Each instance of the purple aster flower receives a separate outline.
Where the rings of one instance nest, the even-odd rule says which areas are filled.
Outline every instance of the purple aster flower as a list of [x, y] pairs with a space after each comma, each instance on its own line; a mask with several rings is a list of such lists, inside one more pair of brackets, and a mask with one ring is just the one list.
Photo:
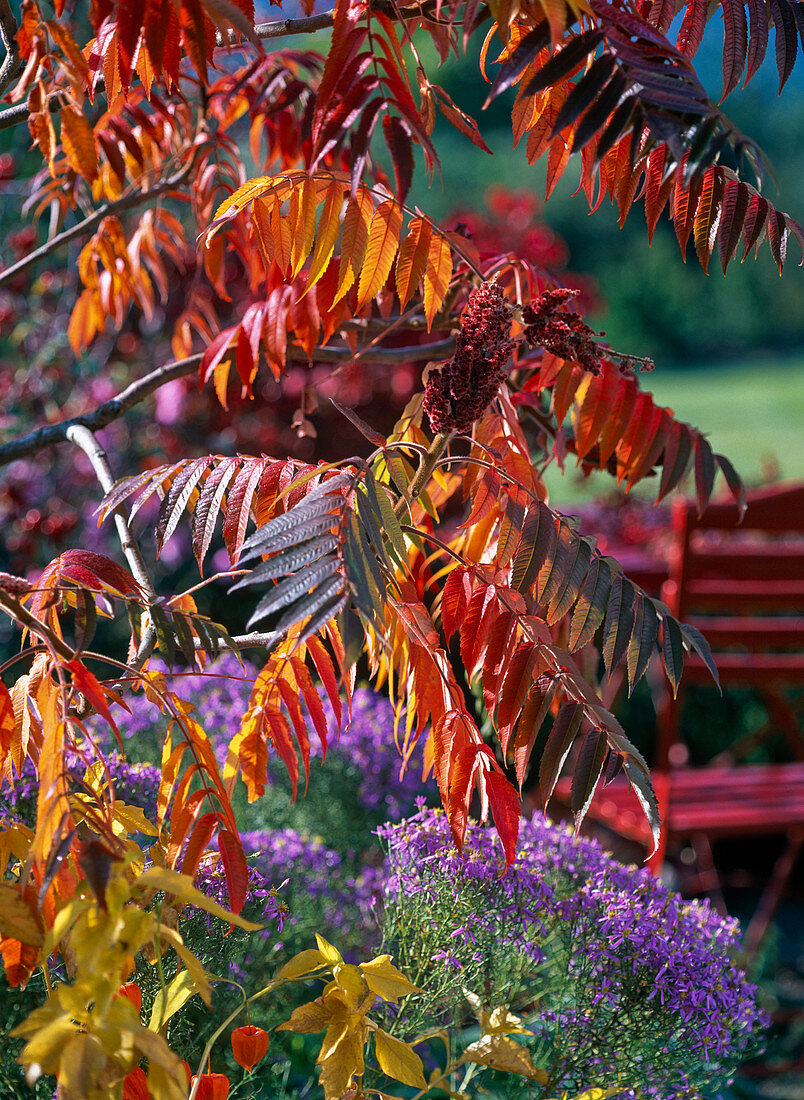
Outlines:
[[[386, 946], [419, 972], [430, 997], [442, 996], [442, 1021], [466, 1019], [466, 1004], [448, 968], [462, 967], [461, 983], [481, 996], [484, 1004], [530, 1004], [526, 1022], [533, 1033], [533, 1056], [550, 1074], [544, 1095], [573, 1094], [593, 1085], [606, 1088], [625, 1083], [620, 1100], [646, 1096], [673, 1100], [728, 1083], [740, 1061], [756, 1051], [767, 1018], [757, 1005], [757, 991], [735, 963], [739, 933], [738, 922], [718, 915], [706, 902], [685, 902], [642, 868], [620, 865], [593, 840], [574, 838], [570, 832], [539, 817], [522, 823], [516, 860], [506, 874], [500, 840], [492, 829], [470, 823], [462, 856], [456, 852], [444, 814], [422, 808], [412, 818], [377, 830], [387, 846], [385, 894]], [[435, 964], [422, 975], [421, 958]]]

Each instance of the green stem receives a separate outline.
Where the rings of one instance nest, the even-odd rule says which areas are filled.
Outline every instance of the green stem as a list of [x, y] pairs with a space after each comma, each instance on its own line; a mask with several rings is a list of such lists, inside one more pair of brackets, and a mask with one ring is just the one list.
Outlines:
[[429, 448], [423, 457], [418, 469], [408, 488], [407, 494], [397, 502], [394, 508], [395, 513], [398, 518], [402, 516], [408, 507], [414, 503], [432, 474], [448, 443], [451, 433], [447, 431], [437, 432]]

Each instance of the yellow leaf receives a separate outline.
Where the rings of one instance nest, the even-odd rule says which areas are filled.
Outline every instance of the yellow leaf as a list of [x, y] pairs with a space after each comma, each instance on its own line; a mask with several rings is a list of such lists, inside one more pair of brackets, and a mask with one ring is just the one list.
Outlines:
[[82, 113], [72, 105], [68, 105], [60, 111], [62, 145], [69, 165], [76, 173], [91, 183], [98, 176], [98, 162], [94, 136], [92, 128]]
[[102, 1095], [98, 1085], [98, 1080], [106, 1066], [108, 1058], [100, 1039], [95, 1035], [83, 1032], [74, 1036], [62, 1049], [58, 1074], [59, 1094], [66, 1100], [84, 1100]]
[[150, 836], [158, 836], [158, 830], [146, 817], [139, 807], [115, 801], [114, 820], [122, 825], [128, 834], [139, 833]]
[[296, 1008], [288, 1020], [278, 1026], [276, 1030], [286, 1030], [305, 1034], [319, 1032], [330, 1026], [333, 1021], [333, 1006], [324, 1002], [323, 998], [319, 998], [315, 1001], [306, 1003]]
[[442, 305], [447, 292], [452, 274], [453, 266], [451, 250], [448, 241], [439, 234], [435, 234], [430, 244], [424, 276], [424, 302], [428, 331], [436, 314]]
[[415, 291], [424, 273], [427, 263], [431, 237], [431, 225], [425, 218], [417, 217], [411, 220], [408, 234], [402, 243], [398, 253], [395, 272], [397, 292], [400, 300], [400, 308], [404, 310], [406, 304]]
[[478, 1012], [478, 1019], [484, 1034], [531, 1034], [530, 1030], [522, 1024], [521, 1020], [518, 1016], [511, 1014], [507, 1006], [498, 1006], [489, 1013], [481, 1008]]
[[333, 975], [335, 983], [346, 995], [351, 1004], [355, 1006], [365, 997], [367, 990], [367, 984], [363, 977], [360, 967], [350, 964], [336, 964], [333, 970]]
[[177, 1058], [177, 1068], [173, 1070], [168, 1070], [164, 1067], [153, 1062], [149, 1063], [147, 1078], [149, 1094], [152, 1100], [186, 1100], [187, 1092], [187, 1079], [184, 1066]]
[[394, 200], [387, 200], [379, 205], [374, 213], [369, 229], [365, 260], [360, 275], [357, 307], [358, 311], [377, 294], [384, 284], [390, 271], [397, 251], [402, 220], [402, 209]]
[[348, 1031], [322, 1064], [320, 1082], [324, 1090], [325, 1100], [340, 1100], [346, 1093], [353, 1075], [363, 1073], [365, 1068], [363, 1053], [363, 1032]]
[[211, 1002], [211, 989], [204, 966], [197, 957], [185, 946], [179, 933], [173, 929], [162, 926], [159, 931], [162, 939], [167, 941], [174, 949], [189, 973], [195, 987], [194, 991], [199, 994], [208, 1006]]
[[152, 1100], [187, 1100], [187, 1079], [183, 1065], [177, 1055], [172, 1051], [163, 1037], [145, 1028], [141, 1028], [136, 1031], [123, 1035], [124, 1041], [128, 1040], [134, 1048], [147, 1058], [149, 1066], [148, 1071], [148, 1086]]
[[503, 1035], [491, 1035], [487, 1034], [466, 1048], [462, 1056], [462, 1061], [488, 1066], [495, 1069], [515, 1073], [536, 1080], [544, 1085], [549, 1079], [548, 1073], [534, 1066], [526, 1048]]
[[16, 939], [23, 943], [38, 947], [42, 945], [44, 937], [35, 913], [21, 895], [18, 886], [9, 882], [0, 882], [0, 934], [6, 937]]
[[329, 965], [337, 965], [343, 962], [340, 952], [320, 935], [316, 932], [316, 938], [318, 945], [318, 949], [325, 963]]
[[246, 920], [238, 915], [232, 913], [191, 885], [192, 881], [189, 877], [165, 868], [151, 867], [138, 877], [136, 885], [139, 889], [162, 891], [176, 896], [226, 921], [250, 931], [259, 930], [262, 926]]
[[321, 969], [329, 964], [320, 951], [313, 949], [307, 949], [297, 954], [281, 967], [276, 976], [279, 979], [291, 980]]
[[227, 389], [231, 364], [231, 359], [224, 359], [215, 366], [213, 373], [213, 383], [216, 395], [222, 407], [228, 411]]
[[72, 898], [58, 911], [46, 935], [44, 943], [45, 949], [48, 954], [52, 953], [60, 942], [76, 924], [80, 916], [92, 907], [92, 903], [88, 897], [79, 895]]
[[184, 969], [177, 974], [167, 987], [158, 989], [152, 1008], [148, 1027], [152, 1031], [158, 1032], [164, 1025], [198, 990], [188, 969]]
[[251, 179], [239, 188], [219, 205], [213, 216], [213, 222], [233, 208], [238, 211], [244, 208], [247, 203], [259, 197], [274, 186], [276, 177], [268, 176]]
[[60, 1054], [78, 1032], [78, 1026], [66, 1015], [62, 1015], [47, 1024], [37, 1015], [43, 1010], [38, 1010], [11, 1032], [12, 1036], [31, 1036], [23, 1050], [21, 1058], [25, 1064], [39, 1064], [46, 1073], [54, 1074], [58, 1071]]
[[367, 984], [370, 989], [384, 1000], [396, 1003], [399, 998], [416, 992], [420, 992], [419, 988], [414, 985], [395, 967], [390, 963], [391, 955], [382, 955], [366, 963], [361, 964], [360, 968]]
[[377, 1029], [374, 1034], [377, 1059], [380, 1067], [386, 1075], [405, 1084], [425, 1090], [427, 1086], [423, 1073], [423, 1064], [421, 1059], [409, 1045], [389, 1035], [381, 1029]]
[[570, 1099], [572, 1100], [603, 1100], [620, 1094], [623, 1090], [622, 1086], [618, 1086], [605, 1089], [594, 1087]]

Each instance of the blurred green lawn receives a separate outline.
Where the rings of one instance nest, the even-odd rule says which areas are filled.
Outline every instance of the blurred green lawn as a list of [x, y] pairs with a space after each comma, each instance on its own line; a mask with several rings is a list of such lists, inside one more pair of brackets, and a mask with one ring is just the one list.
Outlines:
[[[775, 357], [755, 359], [731, 366], [724, 365], [672, 371], [659, 369], [640, 379], [659, 404], [673, 409], [678, 418], [688, 422], [705, 434], [714, 450], [729, 458], [748, 487], [771, 480], [804, 478], [804, 357], [781, 360]], [[564, 477], [554, 465], [547, 470], [546, 478], [552, 503], [560, 508], [562, 504], [574, 503], [611, 490], [616, 483], [607, 475], [595, 474], [587, 479], [576, 473], [574, 459], [569, 459]], [[648, 479], [635, 490], [649, 496], [655, 493], [655, 479]]]

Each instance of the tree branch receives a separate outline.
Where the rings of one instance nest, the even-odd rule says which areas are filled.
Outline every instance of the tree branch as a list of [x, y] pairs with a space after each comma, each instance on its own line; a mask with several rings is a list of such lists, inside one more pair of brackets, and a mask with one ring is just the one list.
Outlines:
[[[74, 417], [56, 424], [47, 425], [15, 440], [0, 445], [0, 466], [36, 453], [46, 448], [68, 440], [72, 427], [82, 427], [92, 432], [102, 429], [166, 383], [190, 374], [199, 367], [203, 356], [198, 354], [188, 358], [168, 363], [131, 384], [116, 397], [104, 403], [92, 412]], [[316, 349], [313, 358], [319, 361], [342, 362], [359, 359], [365, 362], [392, 363], [434, 359], [450, 354], [454, 347], [454, 338], [448, 338], [431, 344], [389, 348], [371, 348], [353, 353], [350, 349], [325, 347]], [[301, 362], [308, 362], [305, 353], [289, 348], [289, 359]]]
[[174, 189], [186, 179], [191, 170], [194, 159], [193, 156], [179, 172], [146, 191], [136, 191], [113, 202], [106, 203], [87, 218], [52, 238], [11, 266], [0, 272], [0, 287], [28, 268], [63, 245], [85, 234], [96, 226], [106, 217], [134, 208], [142, 203], [147, 202], [167, 191]]
[[11, 10], [8, 0], [0, 0], [0, 41], [5, 49], [6, 55], [0, 67], [0, 98], [11, 84], [23, 67], [22, 60], [19, 54], [19, 48], [16, 38], [18, 28], [16, 20]]
[[109, 400], [90, 413], [77, 416], [59, 423], [45, 426], [16, 440], [0, 445], [0, 466], [35, 453], [49, 446], [66, 441], [71, 427], [80, 426], [92, 431], [100, 430], [166, 383], [191, 373], [200, 365], [202, 354], [166, 364], [131, 384], [116, 397]]
[[76, 655], [69, 645], [29, 611], [20, 601], [10, 594], [0, 590], [0, 607], [14, 620], [26, 628], [31, 634], [41, 638], [49, 650], [67, 661], [71, 661]]
[[[301, 18], [293, 18], [256, 24], [253, 29], [256, 37], [263, 40], [308, 33], [331, 27], [334, 21], [334, 8], [328, 11]], [[373, 11], [381, 11], [392, 18], [402, 20], [426, 17], [429, 12], [435, 8], [435, 3], [415, 4], [402, 8], [376, 0], [370, 6]], [[221, 48], [243, 45], [247, 44], [238, 33], [232, 30], [225, 34], [219, 32], [216, 37], [216, 45]]]
[[[106, 495], [113, 489], [115, 482], [106, 453], [92, 432], [85, 425], [74, 424], [66, 431], [66, 438], [81, 448], [89, 459], [98, 480]], [[138, 545], [131, 534], [126, 514], [121, 503], [113, 512], [114, 519], [122, 549], [133, 575], [150, 600], [154, 599], [156, 594]]]
[[[334, 9], [307, 17], [286, 19], [254, 25], [254, 33], [258, 39], [269, 39], [312, 32], [332, 27], [334, 19]], [[219, 48], [246, 45], [246, 41], [236, 32], [232, 30], [225, 34], [219, 31], [216, 37], [216, 44]]]

